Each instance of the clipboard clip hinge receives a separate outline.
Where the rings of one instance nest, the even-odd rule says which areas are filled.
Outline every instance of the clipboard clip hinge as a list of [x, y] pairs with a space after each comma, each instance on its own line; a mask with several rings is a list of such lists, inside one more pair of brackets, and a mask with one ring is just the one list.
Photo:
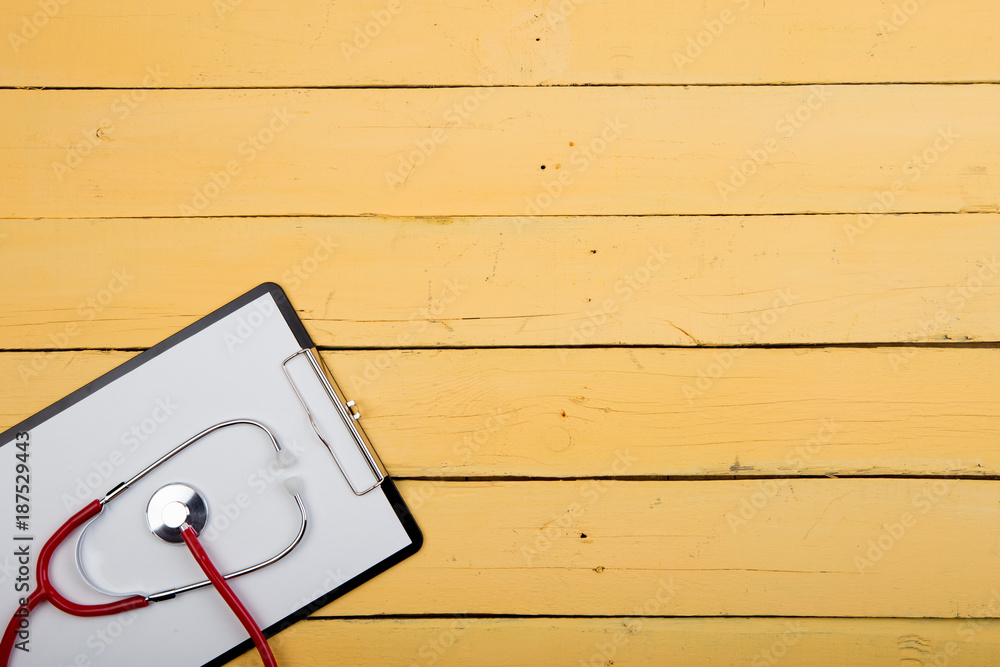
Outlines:
[[[313, 430], [329, 451], [355, 495], [362, 496], [379, 487], [386, 478], [387, 473], [366, 435], [357, 423], [362, 415], [355, 402], [346, 400], [333, 379], [324, 369], [314, 348], [304, 348], [290, 356], [281, 364], [285, 375], [306, 412]], [[316, 380], [323, 400], [316, 400], [312, 405], [290, 368], [290, 364], [297, 363], [300, 358], [305, 359], [311, 372], [300, 378], [303, 383]], [[333, 437], [328, 409], [331, 405], [350, 434], [356, 448], [340, 448]]]

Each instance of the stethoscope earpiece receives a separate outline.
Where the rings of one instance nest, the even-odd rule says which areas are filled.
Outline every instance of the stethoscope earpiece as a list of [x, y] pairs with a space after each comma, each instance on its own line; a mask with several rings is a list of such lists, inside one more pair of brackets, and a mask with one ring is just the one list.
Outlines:
[[[94, 519], [102, 513], [104, 507], [154, 470], [190, 446], [214, 432], [237, 425], [249, 425], [263, 431], [273, 448], [279, 468], [286, 468], [295, 463], [296, 457], [279, 444], [273, 433], [262, 423], [249, 419], [234, 419], [213, 425], [176, 446], [128, 480], [117, 485], [101, 499], [93, 500], [59, 527], [41, 548], [36, 566], [36, 589], [24, 598], [18, 610], [12, 617], [0, 642], [0, 665], [8, 664], [20, 624], [39, 603], [47, 601], [64, 613], [84, 617], [108, 615], [145, 607], [151, 603], [172, 599], [181, 594], [213, 585], [232, 609], [252, 638], [265, 664], [270, 667], [276, 664], [263, 634], [248, 611], [228, 585], [227, 580], [254, 572], [281, 560], [303, 540], [307, 524], [307, 513], [301, 497], [302, 481], [296, 477], [287, 478], [283, 484], [296, 504], [300, 518], [299, 526], [295, 536], [285, 548], [269, 558], [225, 575], [219, 572], [199, 542], [198, 535], [207, 525], [208, 513], [206, 500], [197, 490], [186, 484], [174, 483], [161, 487], [151, 496], [146, 509], [147, 524], [154, 536], [169, 544], [185, 543], [207, 578], [195, 583], [150, 594], [138, 593], [120, 594], [105, 590], [96, 584], [85, 568], [83, 558], [83, 540]], [[50, 559], [58, 546], [81, 527], [76, 550], [78, 570], [86, 583], [99, 592], [123, 599], [103, 604], [79, 604], [62, 596], [51, 582], [49, 572]]]

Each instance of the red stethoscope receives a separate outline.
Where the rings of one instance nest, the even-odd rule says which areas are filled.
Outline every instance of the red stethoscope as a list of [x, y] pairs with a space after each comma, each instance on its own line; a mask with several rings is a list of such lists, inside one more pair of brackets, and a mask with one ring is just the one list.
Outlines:
[[[196, 583], [149, 594], [134, 594], [114, 602], [99, 604], [79, 604], [68, 599], [57, 590], [50, 580], [49, 563], [56, 549], [75, 531], [100, 515], [105, 506], [158, 467], [206, 436], [227, 427], [246, 425], [257, 427], [267, 435], [282, 467], [287, 465], [289, 452], [283, 449], [271, 431], [259, 422], [247, 419], [236, 419], [215, 424], [178, 445], [128, 480], [115, 486], [101, 499], [92, 501], [57, 529], [40, 550], [36, 567], [36, 589], [19, 602], [20, 606], [12, 617], [0, 642], [0, 661], [7, 666], [20, 633], [26, 628], [28, 615], [40, 602], [47, 601], [64, 613], [82, 617], [93, 617], [116, 614], [147, 606], [151, 603], [172, 599], [181, 594], [213, 584], [249, 633], [266, 667], [276, 667], [276, 662], [264, 635], [249, 612], [229, 586], [227, 580], [259, 570], [280, 560], [298, 546], [305, 534], [307, 519], [298, 478], [286, 479], [285, 486], [294, 499], [300, 515], [300, 524], [296, 535], [290, 544], [273, 556], [254, 565], [223, 575], [215, 566], [198, 540], [198, 535], [207, 523], [207, 506], [201, 494], [186, 484], [168, 484], [155, 492], [147, 505], [147, 519], [151, 532], [165, 542], [186, 545], [208, 579]], [[81, 547], [85, 528], [77, 543], [77, 563], [82, 577], [90, 586], [103, 593], [114, 595], [97, 586], [86, 572], [81, 555]]]

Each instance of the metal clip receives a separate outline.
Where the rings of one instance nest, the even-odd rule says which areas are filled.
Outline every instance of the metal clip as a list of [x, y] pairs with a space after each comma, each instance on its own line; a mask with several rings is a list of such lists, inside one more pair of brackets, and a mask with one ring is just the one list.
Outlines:
[[[386, 477], [385, 469], [364, 432], [357, 423], [361, 415], [354, 401], [346, 401], [339, 388], [323, 367], [316, 352], [312, 348], [300, 350], [286, 359], [282, 364], [285, 375], [304, 408], [314, 431], [330, 452], [355, 495], [361, 496], [378, 487]], [[356, 449], [339, 447], [328, 415], [320, 411], [331, 404], [353, 439]], [[312, 373], [297, 382], [288, 366], [301, 356], [307, 360]], [[300, 382], [304, 384], [311, 378], [315, 380], [325, 400], [313, 402], [311, 407], [306, 395], [315, 396], [315, 392], [307, 392]]]

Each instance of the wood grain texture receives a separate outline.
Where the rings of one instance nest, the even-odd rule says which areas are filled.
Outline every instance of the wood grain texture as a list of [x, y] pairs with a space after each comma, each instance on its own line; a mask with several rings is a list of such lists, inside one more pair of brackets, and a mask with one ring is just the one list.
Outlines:
[[[0, 364], [0, 429], [26, 417], [262, 281], [283, 283], [342, 386], [359, 404], [368, 431], [426, 536], [422, 551], [275, 638], [281, 665], [794, 665], [985, 665], [1000, 652], [999, 616], [996, 404], [1000, 226], [1000, 57], [995, 2], [743, 0], [500, 0], [496, 2], [181, 0], [174, 4], [0, 0]], [[324, 590], [336, 568], [302, 575]]]
[[725, 345], [999, 341], [1000, 329], [995, 313], [1000, 304], [1000, 216], [993, 214], [944, 215], [709, 217], [538, 217], [525, 222], [506, 218], [384, 219], [355, 218], [90, 220], [0, 221], [0, 349], [147, 348], [262, 281], [273, 280], [283, 285], [317, 344], [322, 346], [404, 348], [436, 346]]
[[[443, 666], [526, 667], [541, 665], [564, 667], [650, 667], [657, 665], [756, 667], [778, 664], [836, 667], [896, 664], [909, 667], [932, 663], [934, 657], [952, 667], [986, 665], [1000, 652], [1000, 622], [992, 620], [926, 619], [888, 619], [878, 620], [795, 618], [530, 618], [496, 619], [467, 618], [310, 620], [285, 630], [271, 641], [281, 667], [302, 667], [336, 662], [347, 665]], [[260, 664], [256, 654], [249, 653], [231, 663], [235, 667], [249, 667]]]
[[[111, 0], [53, 5], [55, 17], [34, 30], [23, 21], [41, 10], [32, 0], [5, 0], [0, 7], [6, 18], [0, 83], [7, 86], [144, 86], [144, 65], [156, 65], [166, 73], [162, 85], [181, 87], [412, 85], [477, 85], [484, 77], [503, 85], [557, 84], [997, 81], [1000, 52], [992, 31], [996, 12], [988, 0], [895, 3], [854, 0], [819, 5], [805, 0], [715, 0], [697, 3], [673, 3], [650, 0], [513, 0], [471, 4], [450, 0], [428, 3], [382, 0], [332, 4], [313, 0], [285, 3], [274, 0], [184, 0], [165, 7], [137, 1], [126, 14]], [[82, 38], [101, 48], [79, 48]]]
[[0, 91], [0, 106], [9, 122], [0, 140], [0, 218], [262, 215], [439, 215], [723, 214], [996, 211], [1000, 203], [1000, 127], [992, 111], [1000, 105], [1000, 85], [463, 88], [290, 90], [122, 90]]
[[500, 482], [450, 482], [422, 496], [419, 481], [398, 484], [426, 538], [420, 552], [319, 611], [322, 615], [436, 614], [635, 615], [651, 600], [649, 614], [668, 616], [764, 615], [858, 617], [995, 617], [1000, 577], [995, 570], [998, 542], [994, 529], [1000, 520], [995, 481], [892, 479], [801, 479], [797, 480]]
[[[997, 349], [837, 349], [756, 349], [734, 355], [730, 367], [701, 390], [698, 380], [721, 368], [719, 350], [594, 349], [576, 350], [459, 350], [407, 352], [327, 352], [322, 354], [346, 394], [360, 404], [363, 424], [392, 476], [430, 478], [420, 485], [430, 493], [447, 477], [604, 477], [764, 475], [1000, 475], [1000, 456], [996, 447], [1000, 410], [992, 397], [1000, 361]], [[5, 429], [130, 357], [131, 353], [78, 352], [74, 353], [0, 353], [0, 385], [12, 389], [0, 408], [0, 429]]]

